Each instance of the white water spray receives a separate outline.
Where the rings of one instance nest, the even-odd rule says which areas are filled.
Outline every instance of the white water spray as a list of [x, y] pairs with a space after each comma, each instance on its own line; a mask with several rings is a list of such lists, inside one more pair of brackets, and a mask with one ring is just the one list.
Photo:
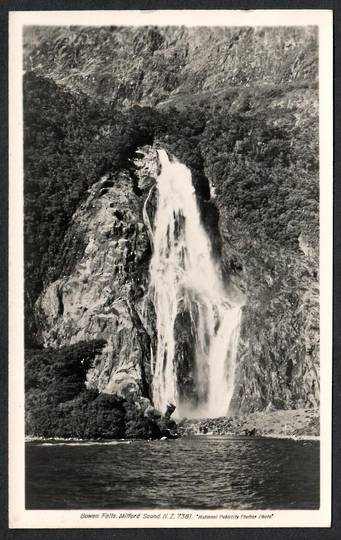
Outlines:
[[[153, 239], [154, 249], [150, 267], [150, 286], [156, 313], [157, 347], [153, 368], [153, 397], [155, 406], [164, 412], [169, 401], [177, 406], [177, 416], [206, 417], [218, 417], [226, 414], [233, 394], [235, 367], [241, 310], [229, 299], [222, 280], [220, 271], [212, 256], [211, 243], [202, 224], [189, 169], [176, 161], [170, 162], [165, 150], [158, 150], [161, 172], [157, 180], [157, 209], [155, 217]], [[179, 363], [175, 328], [177, 316], [185, 312], [190, 323], [186, 334], [192, 361], [190, 372], [192, 383], [190, 395], [182, 390], [181, 372], [183, 367]]]

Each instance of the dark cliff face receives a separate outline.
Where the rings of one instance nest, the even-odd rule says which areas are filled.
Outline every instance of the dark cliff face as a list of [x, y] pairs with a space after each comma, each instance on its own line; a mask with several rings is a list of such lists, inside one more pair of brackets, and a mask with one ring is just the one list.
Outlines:
[[[32, 222], [48, 227], [50, 216], [59, 229], [40, 273], [39, 285], [30, 296], [27, 319], [32, 323], [35, 311], [36, 335], [45, 346], [57, 347], [100, 338], [107, 343], [96, 357], [87, 377], [89, 387], [110, 394], [150, 396], [150, 360], [156, 343], [154, 306], [146, 298], [151, 243], [142, 208], [149, 194], [148, 215], [152, 225], [156, 199], [151, 189], [158, 172], [155, 146], [161, 145], [191, 169], [201, 214], [230, 291], [244, 297], [235, 391], [230, 410], [235, 413], [274, 408], [317, 407], [319, 402], [318, 203], [317, 43], [315, 30], [235, 29], [126, 29], [52, 29], [26, 29], [26, 67], [55, 81], [53, 99], [40, 98], [26, 119], [28, 138], [26, 171], [31, 171], [26, 206], [28, 228]], [[178, 320], [178, 369], [185, 395], [191, 395], [194, 381], [185, 312]], [[42, 105], [54, 111], [51, 125], [36, 114]], [[64, 114], [67, 130], [54, 109], [63, 102], [69, 104]], [[56, 185], [67, 186], [59, 200], [55, 197]], [[129, 108], [135, 103], [153, 105], [158, 108]], [[39, 129], [46, 135], [43, 147], [39, 141]], [[43, 79], [50, 97], [51, 82]], [[69, 212], [63, 213], [63, 196]], [[33, 245], [35, 234], [26, 242]], [[59, 95], [60, 88], [71, 92]], [[55, 258], [58, 271], [52, 271]]]
[[245, 262], [244, 271], [245, 287], [247, 291], [247, 300], [243, 313], [235, 393], [232, 410], [254, 411], [269, 407], [280, 408], [313, 408], [319, 406], [319, 291], [315, 268], [316, 262], [301, 253], [277, 250], [254, 243], [252, 248], [257, 249], [257, 257]]

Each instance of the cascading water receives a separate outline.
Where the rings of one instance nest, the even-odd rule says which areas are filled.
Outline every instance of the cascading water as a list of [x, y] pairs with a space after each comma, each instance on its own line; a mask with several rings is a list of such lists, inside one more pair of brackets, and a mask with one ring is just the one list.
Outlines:
[[[204, 417], [214, 417], [226, 415], [233, 392], [236, 355], [241, 313], [240, 306], [234, 305], [228, 297], [219, 268], [213, 258], [210, 240], [202, 224], [189, 169], [175, 160], [170, 162], [165, 150], [158, 150], [161, 172], [157, 179], [157, 207], [154, 223], [153, 241], [154, 247], [150, 268], [150, 290], [156, 314], [157, 348], [153, 368], [153, 399], [156, 407], [164, 412], [169, 401], [177, 406], [177, 416]], [[178, 379], [181, 372], [178, 358], [176, 325], [179, 314], [186, 314], [187, 325], [188, 349], [192, 351], [190, 371], [192, 382], [192, 391], [189, 398], [181, 390], [182, 381]]]

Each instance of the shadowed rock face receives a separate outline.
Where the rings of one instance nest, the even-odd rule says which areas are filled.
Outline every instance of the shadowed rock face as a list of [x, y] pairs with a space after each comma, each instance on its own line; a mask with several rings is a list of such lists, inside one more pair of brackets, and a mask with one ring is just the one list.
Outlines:
[[183, 401], [188, 401], [193, 403], [197, 400], [195, 362], [195, 337], [193, 334], [193, 326], [190, 313], [186, 310], [182, 310], [178, 314], [175, 320], [174, 332], [177, 337], [175, 349], [175, 358], [177, 378], [181, 381], [181, 385], [179, 388], [179, 398]]
[[[264, 409], [270, 405], [277, 409], [318, 408], [319, 404], [319, 288], [315, 270], [317, 261], [302, 254], [281, 249], [273, 250], [270, 246], [258, 245], [258, 259], [251, 258], [245, 263], [243, 284], [248, 294], [247, 300], [243, 313], [235, 391], [231, 412], [251, 412]], [[266, 261], [267, 266], [261, 264], [261, 260]]]

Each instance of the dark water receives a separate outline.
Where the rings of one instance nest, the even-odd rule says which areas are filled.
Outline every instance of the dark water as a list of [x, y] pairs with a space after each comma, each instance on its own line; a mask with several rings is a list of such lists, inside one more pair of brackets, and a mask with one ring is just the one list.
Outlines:
[[40, 509], [190, 508], [269, 509], [315, 509], [319, 507], [319, 442], [248, 438], [235, 438], [205, 436], [169, 441], [144, 441], [104, 443], [52, 444], [26, 443], [26, 509]]

